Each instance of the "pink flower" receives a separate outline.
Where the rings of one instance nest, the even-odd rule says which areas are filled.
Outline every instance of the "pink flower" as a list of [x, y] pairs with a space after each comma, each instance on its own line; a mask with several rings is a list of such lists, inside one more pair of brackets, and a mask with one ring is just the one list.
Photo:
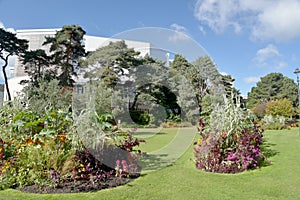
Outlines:
[[117, 166], [120, 165], [120, 160], [116, 160], [116, 164]]

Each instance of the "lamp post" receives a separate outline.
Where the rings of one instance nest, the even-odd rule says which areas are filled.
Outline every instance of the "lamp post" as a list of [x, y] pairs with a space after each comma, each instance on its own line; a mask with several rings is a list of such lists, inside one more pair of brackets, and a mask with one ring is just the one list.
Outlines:
[[[294, 72], [297, 76], [298, 92], [298, 102], [299, 106], [298, 104], [298, 108], [299, 110], [300, 102], [300, 95], [299, 80], [299, 75], [298, 75], [300, 72], [299, 68], [296, 68], [296, 70]], [[298, 124], [299, 128], [299, 137], [300, 135], [300, 112], [299, 115], [299, 126]]]

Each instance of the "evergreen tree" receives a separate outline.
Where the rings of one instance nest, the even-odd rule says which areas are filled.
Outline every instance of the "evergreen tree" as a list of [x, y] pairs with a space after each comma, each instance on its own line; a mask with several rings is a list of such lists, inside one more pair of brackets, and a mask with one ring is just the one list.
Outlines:
[[85, 73], [85, 77], [94, 80], [102, 80], [106, 85], [110, 87], [114, 87], [118, 83], [122, 76], [124, 77], [128, 77], [133, 68], [133, 66], [137, 66], [141, 64], [139, 59], [136, 58], [140, 53], [135, 51], [131, 48], [128, 48], [124, 41], [119, 41], [115, 42], [110, 42], [107, 46], [101, 47], [95, 51], [90, 53], [86, 60], [83, 63]]
[[50, 61], [50, 57], [47, 55], [45, 51], [41, 49], [36, 49], [38, 50], [27, 51], [21, 58], [23, 64], [25, 68], [25, 73], [27, 73], [30, 78], [30, 85], [33, 87], [38, 87], [39, 85], [39, 81], [41, 80], [48, 81], [48, 82], [56, 77], [57, 71], [56, 73], [55, 68], [51, 67]]
[[293, 103], [293, 107], [297, 105], [297, 84], [291, 79], [287, 77], [280, 73], [271, 73], [261, 78], [261, 80], [257, 83], [255, 87], [252, 87], [251, 92], [248, 93], [248, 98], [247, 107], [249, 108], [253, 108], [257, 103], [268, 102], [271, 100], [275, 100], [287, 98], [288, 99]]
[[62, 29], [55, 34], [55, 37], [46, 37], [46, 40], [43, 45], [50, 44], [50, 50], [53, 62], [52, 64], [56, 66], [58, 73], [59, 84], [62, 86], [73, 86], [74, 82], [73, 77], [77, 75], [77, 71], [80, 63], [79, 60], [86, 55], [85, 50], [83, 43], [83, 38], [86, 32], [78, 25], [64, 25]]

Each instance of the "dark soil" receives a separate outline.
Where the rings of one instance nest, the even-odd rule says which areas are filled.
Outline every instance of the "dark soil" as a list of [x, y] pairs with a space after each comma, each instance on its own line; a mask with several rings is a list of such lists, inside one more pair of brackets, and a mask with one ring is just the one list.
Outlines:
[[75, 182], [72, 180], [66, 180], [62, 183], [56, 186], [47, 186], [40, 188], [39, 186], [35, 185], [25, 186], [21, 188], [15, 188], [23, 192], [34, 193], [43, 193], [41, 194], [50, 193], [71, 193], [88, 192], [92, 192], [108, 188], [113, 188], [122, 185], [126, 184], [134, 180], [134, 178], [126, 178], [112, 177], [104, 182], [91, 183], [90, 181], [84, 180], [76, 180]]

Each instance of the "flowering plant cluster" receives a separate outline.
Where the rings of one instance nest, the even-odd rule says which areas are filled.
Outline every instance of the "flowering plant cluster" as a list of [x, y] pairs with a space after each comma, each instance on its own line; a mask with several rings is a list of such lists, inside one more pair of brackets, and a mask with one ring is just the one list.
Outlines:
[[248, 169], [258, 168], [262, 165], [266, 158], [261, 151], [261, 147], [263, 135], [263, 131], [257, 124], [253, 123], [244, 128], [238, 132], [236, 132], [229, 134], [225, 132], [219, 133], [215, 133], [209, 132], [204, 121], [205, 120], [200, 120], [198, 129], [200, 136], [199, 140], [195, 144], [194, 150], [195, 162], [197, 168], [206, 171], [210, 172], [225, 173], [234, 173], [241, 172]]
[[116, 164], [115, 168], [116, 172], [116, 176], [123, 177], [138, 176], [141, 170], [141, 168], [139, 162], [140, 158], [145, 154], [140, 151], [140, 150], [135, 149], [135, 147], [139, 146], [141, 142], [145, 142], [145, 140], [136, 138], [133, 137], [133, 131], [131, 131], [127, 137], [119, 142], [118, 147], [119, 147], [127, 152], [125, 159], [123, 159], [120, 163], [120, 159], [116, 160]]
[[141, 168], [139, 164], [139, 160], [143, 153], [139, 150], [135, 150], [135, 147], [139, 146], [140, 142], [144, 142], [145, 141], [133, 137], [133, 132], [131, 132], [126, 136], [122, 137], [118, 142], [114, 143], [105, 142], [101, 143], [101, 149], [89, 149], [85, 147], [83, 150], [76, 151], [75, 159], [78, 164], [74, 167], [73, 171], [74, 173], [73, 178], [76, 180], [81, 179], [85, 179], [93, 183], [101, 181], [105, 181], [113, 176], [122, 177], [135, 177], [139, 175]]
[[[79, 135], [78, 131], [74, 125], [74, 120], [68, 111], [48, 109], [44, 114], [39, 114], [23, 107], [17, 108], [11, 106], [8, 110], [0, 109], [0, 127], [1, 131], [0, 140], [0, 189], [22, 187], [29, 185], [37, 185], [42, 188], [47, 186], [54, 187], [58, 187], [65, 182], [71, 181], [72, 182], [83, 181], [92, 185], [103, 181], [104, 182], [114, 176], [121, 177], [129, 177], [138, 176], [140, 172], [139, 159], [142, 153], [134, 148], [144, 141], [135, 138], [132, 133], [125, 135], [116, 135], [116, 137], [109, 137], [109, 129], [102, 133], [106, 136], [103, 140], [93, 140], [96, 144], [97, 149], [87, 145]], [[115, 166], [117, 160], [121, 160], [122, 166], [116, 169]], [[11, 113], [12, 109], [16, 109], [15, 113]], [[115, 128], [112, 126], [106, 129]]]

